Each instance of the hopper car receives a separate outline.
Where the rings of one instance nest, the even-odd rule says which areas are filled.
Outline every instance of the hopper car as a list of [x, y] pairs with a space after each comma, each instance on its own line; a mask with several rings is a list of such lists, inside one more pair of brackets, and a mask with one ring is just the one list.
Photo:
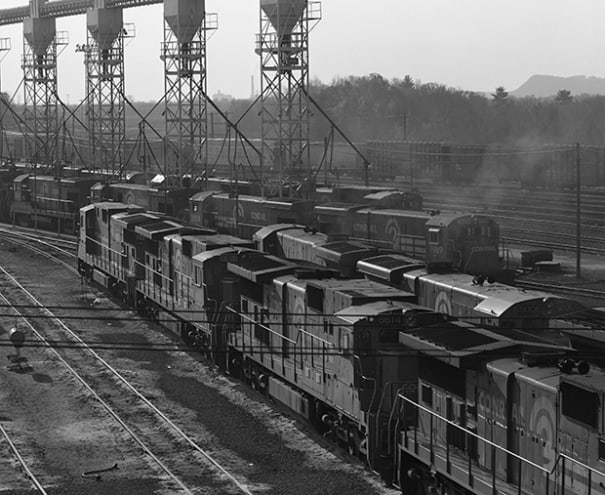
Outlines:
[[[494, 145], [473, 145], [435, 142], [393, 141], [370, 141], [365, 144], [365, 153], [372, 164], [370, 171], [370, 180], [389, 180], [395, 177], [409, 177], [416, 182], [427, 182], [443, 184], [471, 184], [480, 185], [492, 183], [505, 184], [531, 190], [541, 189], [552, 190], [574, 189], [576, 185], [577, 150], [575, 144], [546, 144], [537, 148], [527, 149]], [[582, 146], [579, 151], [579, 158], [582, 165], [581, 187], [605, 187], [605, 146]], [[361, 176], [362, 164], [358, 163], [359, 176]]]

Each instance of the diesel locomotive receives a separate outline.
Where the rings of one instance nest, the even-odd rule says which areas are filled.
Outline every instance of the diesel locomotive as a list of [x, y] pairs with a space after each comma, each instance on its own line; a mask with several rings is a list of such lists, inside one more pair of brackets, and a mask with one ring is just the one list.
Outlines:
[[450, 495], [600, 493], [605, 482], [603, 471], [605, 372], [588, 364], [566, 346], [526, 341], [461, 321], [414, 303], [416, 294], [371, 280], [343, 278], [330, 267], [295, 262], [253, 249], [247, 240], [215, 234], [127, 204], [105, 202], [81, 208], [78, 258], [81, 273], [152, 317], [211, 357], [223, 370], [248, 382], [261, 392], [291, 408], [399, 486], [406, 495], [437, 493]]

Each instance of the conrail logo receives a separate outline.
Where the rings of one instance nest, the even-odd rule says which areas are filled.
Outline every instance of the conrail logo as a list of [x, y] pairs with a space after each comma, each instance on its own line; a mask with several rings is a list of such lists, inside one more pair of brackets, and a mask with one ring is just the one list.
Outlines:
[[232, 214], [234, 221], [238, 219], [242, 219], [244, 216], [244, 207], [242, 203], [236, 202], [233, 207]]
[[132, 191], [128, 191], [125, 198], [125, 203], [128, 204], [134, 204], [135, 200], [134, 199], [134, 195]]
[[391, 218], [387, 222], [385, 230], [386, 235], [392, 239], [392, 244], [394, 248], [397, 248], [399, 244], [399, 238], [401, 233], [399, 225], [397, 221]]
[[303, 300], [299, 297], [296, 297], [294, 303], [294, 307], [292, 315], [290, 315], [292, 324], [295, 325], [303, 326], [305, 322], [305, 308]]
[[551, 469], [555, 462], [555, 452], [553, 446], [555, 439], [555, 426], [554, 419], [556, 414], [553, 402], [546, 397], [542, 396], [532, 401], [529, 423], [529, 430], [537, 437], [539, 441], [537, 445], [542, 452], [542, 465]]
[[435, 299], [434, 306], [435, 310], [441, 313], [444, 313], [450, 315], [452, 314], [452, 305], [449, 296], [446, 292], [442, 291], [437, 294]]

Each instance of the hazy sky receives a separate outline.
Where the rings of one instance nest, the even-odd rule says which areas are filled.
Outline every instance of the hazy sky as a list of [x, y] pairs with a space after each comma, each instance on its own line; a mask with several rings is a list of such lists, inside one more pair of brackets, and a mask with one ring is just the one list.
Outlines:
[[[311, 33], [310, 58], [310, 75], [328, 83], [337, 77], [378, 73], [387, 78], [401, 78], [407, 74], [423, 82], [436, 82], [457, 88], [480, 91], [492, 91], [499, 85], [513, 91], [533, 74], [605, 76], [605, 2], [601, 0], [556, 1], [548, 0], [406, 0], [324, 0], [322, 4], [323, 18]], [[259, 61], [254, 52], [255, 35], [259, 30], [259, 0], [207, 0], [207, 11], [219, 13], [219, 29], [208, 42], [208, 88], [211, 95], [218, 91], [238, 97], [248, 97], [251, 92], [251, 75], [259, 88]], [[125, 9], [124, 20], [135, 24], [137, 36], [126, 46], [126, 92], [139, 100], [158, 100], [163, 94], [163, 65], [158, 56], [163, 35], [162, 5]], [[85, 15], [57, 20], [57, 29], [69, 31], [70, 43], [59, 57], [59, 93], [73, 104], [83, 97], [85, 85], [83, 55], [75, 52], [75, 45], [86, 41]], [[2, 89], [12, 94], [21, 82], [22, 25], [0, 27], [0, 37], [11, 37], [12, 48], [0, 66]], [[26, 0], [0, 0], [0, 8], [26, 5]]]

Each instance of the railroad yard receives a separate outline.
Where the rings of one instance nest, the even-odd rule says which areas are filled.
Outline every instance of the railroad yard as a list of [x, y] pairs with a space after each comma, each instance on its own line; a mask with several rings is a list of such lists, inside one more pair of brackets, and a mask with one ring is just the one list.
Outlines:
[[[96, 288], [82, 283], [77, 274], [39, 254], [3, 238], [0, 244], [2, 292], [0, 392], [1, 396], [0, 425], [4, 434], [0, 436], [0, 493], [19, 495], [38, 493], [58, 494], [155, 493], [263, 493], [334, 493], [393, 494], [372, 473], [318, 436], [256, 392], [222, 374], [161, 329], [112, 302]], [[9, 345], [8, 330], [17, 326], [27, 337], [20, 364], [12, 362], [16, 349]], [[35, 489], [12, 449], [11, 443], [43, 490]], [[25, 296], [6, 272], [20, 282], [31, 296]], [[37, 332], [50, 342], [52, 350], [38, 339]], [[33, 297], [47, 309], [36, 309]], [[16, 310], [25, 315], [26, 321], [16, 315]]]
[[[211, 98], [207, 77], [235, 67], [229, 83], [246, 76], [244, 63], [227, 53], [246, 37], [243, 30], [221, 39], [218, 17], [202, 0], [33, 0], [0, 8], [0, 26], [23, 25], [22, 80], [16, 90], [0, 94], [0, 406], [0, 495], [552, 495], [605, 493], [605, 151], [602, 141], [604, 99], [560, 89], [553, 97], [514, 98], [500, 85], [493, 94], [456, 89], [398, 74], [390, 81], [379, 75], [337, 77], [327, 86], [309, 69], [310, 42], [323, 15], [321, 2], [302, 0], [258, 0], [253, 52], [259, 64], [259, 92], [253, 75], [249, 100], [221, 93]], [[57, 89], [59, 57], [69, 43], [63, 23], [78, 16], [87, 35], [74, 49], [84, 61], [85, 96], [74, 106]], [[137, 31], [124, 12], [145, 11], [143, 31], [156, 19], [157, 67], [147, 57], [124, 57]], [[150, 101], [135, 101], [125, 83], [126, 64], [134, 69], [150, 88], [159, 80], [163, 93]], [[352, 24], [354, 10], [349, 5], [340, 23], [366, 44], [375, 41], [371, 31], [376, 8], [364, 12], [365, 27]], [[418, 49], [393, 58], [382, 46], [379, 55], [395, 67]], [[11, 38], [0, 38], [0, 64], [11, 50]], [[341, 39], [329, 44], [345, 60]], [[219, 45], [220, 64], [206, 64]], [[367, 57], [350, 45], [357, 65]]]

